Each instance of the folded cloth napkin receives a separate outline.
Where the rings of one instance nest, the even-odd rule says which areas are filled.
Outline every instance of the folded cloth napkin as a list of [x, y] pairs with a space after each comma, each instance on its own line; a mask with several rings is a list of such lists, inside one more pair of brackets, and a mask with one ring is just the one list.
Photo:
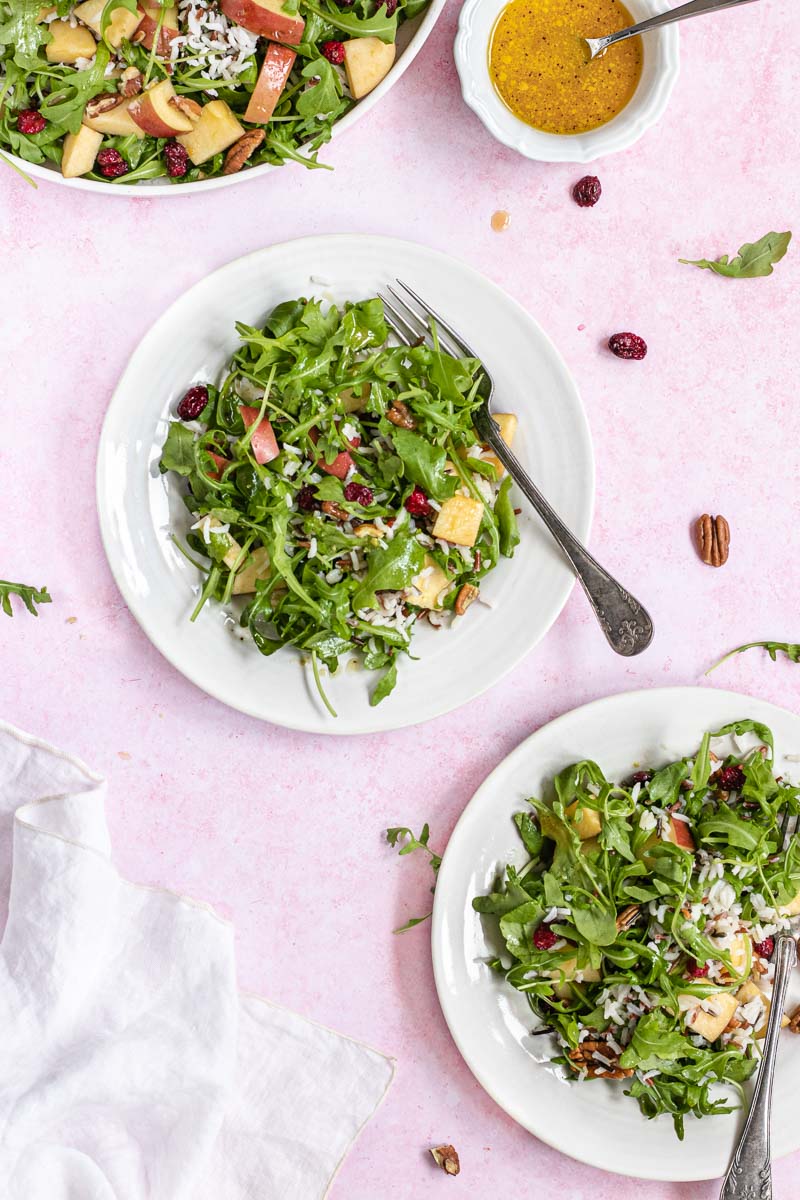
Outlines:
[[376, 1052], [283, 1009], [236, 990], [232, 927], [206, 906], [163, 890], [137, 886], [121, 878], [111, 862], [102, 781], [78, 761], [0, 722], [0, 923], [8, 914], [0, 950], [0, 1200], [312, 1200], [323, 1196], [351, 1143], [383, 1097], [393, 1074], [392, 1062]]

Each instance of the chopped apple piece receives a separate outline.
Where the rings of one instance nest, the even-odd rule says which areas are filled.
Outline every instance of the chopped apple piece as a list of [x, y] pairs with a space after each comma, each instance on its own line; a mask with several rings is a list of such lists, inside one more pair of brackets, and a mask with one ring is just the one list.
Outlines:
[[349, 40], [344, 43], [345, 67], [349, 89], [355, 99], [362, 98], [372, 91], [387, 75], [395, 60], [396, 50], [394, 43], [387, 44], [375, 37], [363, 37]]
[[743, 977], [749, 974], [752, 960], [751, 945], [749, 937], [741, 932], [734, 936], [729, 952], [734, 973], [739, 977]]
[[[320, 470], [337, 478], [344, 480], [354, 464], [349, 451], [341, 451], [331, 463], [326, 463], [323, 457], [316, 461], [316, 465]], [[313, 427], [309, 431], [309, 437], [316, 446], [319, 436], [318, 431]], [[355, 437], [350, 443], [356, 449], [361, 443], [360, 437]]]
[[[132, 12], [122, 6], [111, 10], [110, 19], [106, 29], [106, 40], [113, 48], [118, 48], [124, 39], [130, 40], [138, 27], [142, 16], [141, 11]], [[102, 16], [105, 6], [106, 0], [85, 0], [73, 10], [75, 16], [91, 29], [99, 41], [102, 35]]]
[[405, 594], [407, 599], [410, 604], [423, 609], [441, 609], [442, 605], [439, 602], [439, 597], [443, 590], [447, 588], [450, 582], [447, 576], [431, 555], [425, 554], [423, 571], [412, 580], [412, 586], [415, 591], [407, 590]]
[[231, 460], [224, 457], [213, 452], [209, 451], [208, 454], [215, 464], [216, 470], [211, 471], [207, 469], [206, 473], [209, 478], [217, 481], [221, 480], [223, 473], [231, 464]]
[[[264, 465], [277, 457], [281, 452], [271, 422], [264, 416], [251, 437], [250, 446], [257, 463]], [[242, 404], [238, 406], [247, 431], [259, 418], [259, 409]]]
[[681, 848], [692, 852], [696, 849], [695, 844], [690, 827], [686, 821], [677, 818], [674, 816], [670, 816], [668, 829], [663, 836], [664, 840]]
[[112, 108], [93, 116], [88, 115], [92, 105], [91, 101], [84, 112], [83, 123], [90, 128], [106, 136], [135, 136], [142, 139], [146, 136], [145, 131], [133, 121], [129, 111], [131, 100], [124, 100]]
[[131, 100], [129, 106], [129, 113], [134, 122], [147, 133], [157, 137], [171, 137], [194, 129], [193, 121], [177, 104], [177, 97], [172, 84], [169, 80], [162, 80]]
[[689, 995], [678, 996], [678, 1001], [691, 1002], [692, 1006], [688, 1010], [686, 1025], [709, 1042], [714, 1042], [727, 1026], [738, 1006], [738, 1000], [728, 992], [715, 992], [701, 998]]
[[103, 140], [103, 134], [82, 125], [77, 134], [68, 133], [64, 140], [61, 164], [61, 173], [64, 178], [76, 178], [88, 173], [93, 169], [96, 157]]
[[236, 576], [232, 589], [234, 595], [250, 594], [256, 591], [256, 583], [260, 580], [267, 579], [270, 574], [270, 563], [268, 550], [261, 546], [252, 552], [249, 560]]
[[602, 817], [599, 812], [585, 806], [581, 808], [580, 817], [576, 816], [580, 803], [576, 800], [565, 809], [566, 815], [581, 840], [585, 840], [596, 837], [602, 830]]
[[[753, 999], [758, 999], [762, 1005], [762, 1019], [755, 1021], [755, 1037], [760, 1038], [765, 1037], [771, 1006], [771, 998], [764, 993], [753, 980], [747, 980], [739, 989], [736, 994], [737, 1003], [742, 1006], [749, 1004]], [[787, 1028], [790, 1023], [789, 1017], [784, 1013], [781, 1020], [781, 1028]]]
[[171, 41], [180, 34], [180, 29], [177, 8], [172, 6], [163, 9], [163, 17], [161, 7], [143, 4], [143, 11], [132, 41], [151, 51], [157, 35], [156, 54], [162, 57], [169, 57]]
[[370, 396], [370, 383], [364, 383], [358, 391], [348, 387], [343, 389], [339, 393], [339, 397], [342, 402], [344, 410], [349, 413], [358, 412], [363, 410]]
[[82, 58], [91, 59], [97, 51], [97, 43], [91, 31], [83, 26], [72, 27], [68, 21], [57, 20], [50, 23], [48, 27], [51, 37], [45, 49], [48, 62], [54, 63], [71, 64]]
[[589, 966], [584, 967], [579, 971], [577, 967], [577, 958], [572, 958], [564, 961], [559, 968], [553, 969], [549, 974], [549, 978], [554, 981], [554, 993], [561, 999], [570, 998], [571, 992], [569, 985], [570, 981], [583, 982], [598, 982], [601, 978], [600, 971], [596, 968]]
[[433, 529], [433, 536], [461, 546], [469, 547], [473, 546], [478, 535], [484, 509], [483, 504], [471, 497], [457, 495], [445, 500], [437, 516]]
[[256, 123], [266, 123], [271, 119], [287, 81], [296, 57], [296, 52], [272, 41], [268, 46], [256, 84], [244, 115], [246, 121]]
[[782, 914], [789, 917], [800, 915], [800, 891], [794, 898], [794, 899], [784, 906], [781, 909]]
[[178, 137], [177, 141], [185, 147], [194, 165], [200, 165], [217, 154], [227, 149], [243, 135], [245, 131], [228, 105], [223, 100], [213, 100], [203, 107], [199, 118], [190, 131]]
[[299, 44], [302, 39], [305, 26], [305, 20], [298, 15], [285, 12], [281, 0], [222, 0], [222, 10], [227, 17], [252, 32], [279, 42], [287, 42], [293, 45]]
[[40, 8], [36, 18], [36, 23], [42, 23], [46, 22], [48, 18], [57, 12], [56, 6], [44, 6]]
[[[491, 414], [500, 429], [501, 438], [511, 448], [516, 433], [518, 422], [517, 415], [510, 413]], [[487, 452], [483, 455], [484, 460], [491, 463], [494, 467], [498, 478], [503, 476], [505, 469], [497, 456], [487, 446]]]

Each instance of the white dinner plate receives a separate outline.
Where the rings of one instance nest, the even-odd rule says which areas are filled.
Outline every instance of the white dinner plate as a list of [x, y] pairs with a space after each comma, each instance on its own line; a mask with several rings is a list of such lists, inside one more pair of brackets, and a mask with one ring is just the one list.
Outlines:
[[[627, 693], [590, 703], [551, 722], [528, 738], [492, 772], [466, 807], [450, 839], [438, 874], [432, 925], [432, 951], [437, 990], [446, 1021], [463, 1058], [487, 1093], [518, 1123], [565, 1154], [596, 1167], [626, 1175], [674, 1181], [714, 1178], [725, 1174], [743, 1114], [686, 1119], [686, 1140], [678, 1142], [668, 1115], [648, 1122], [618, 1084], [596, 1080], [578, 1085], [565, 1082], [546, 1063], [548, 1038], [529, 1036], [536, 1023], [525, 999], [484, 964], [499, 949], [491, 940], [491, 918], [481, 917], [471, 906], [472, 897], [489, 892], [500, 864], [523, 864], [527, 858], [511, 818], [531, 795], [542, 795], [555, 773], [576, 760], [595, 759], [610, 779], [626, 778], [637, 764], [660, 765], [696, 751], [703, 733], [738, 719], [753, 718], [773, 728], [778, 772], [798, 781], [800, 766], [784, 757], [800, 754], [800, 718], [782, 708], [739, 694], [707, 688], [671, 688]], [[796, 1094], [800, 1073], [800, 1038], [784, 1035], [780, 1047], [773, 1102], [772, 1146], [775, 1157], [800, 1149], [800, 1125], [796, 1118]], [[800, 998], [800, 973], [796, 973], [789, 992], [789, 1010]]]
[[[4, 149], [3, 153], [19, 170], [30, 176], [52, 183], [111, 196], [146, 197], [162, 197], [191, 196], [263, 177], [285, 168], [267, 163], [245, 168], [234, 174], [181, 185], [177, 185], [161, 180], [147, 180], [128, 185], [89, 180], [81, 177], [66, 179], [62, 176], [59, 166], [53, 163], [31, 164]], [[385, 79], [370, 93], [351, 108], [333, 127], [333, 136], [338, 137], [368, 113], [399, 80], [418, 54], [430, 35], [444, 7], [445, 0], [430, 0], [429, 6], [423, 14], [399, 26], [397, 37], [397, 59]], [[319, 162], [325, 162], [325, 145], [319, 151]], [[293, 164], [286, 164], [291, 171]]]
[[341, 235], [305, 239], [272, 247], [233, 262], [195, 285], [158, 320], [135, 352], [111, 400], [100, 440], [97, 481], [101, 532], [113, 574], [130, 609], [156, 647], [193, 682], [228, 705], [277, 724], [313, 732], [352, 733], [391, 729], [428, 720], [465, 703], [499, 680], [540, 640], [562, 609], [574, 578], [538, 520], [526, 511], [520, 519], [521, 542], [512, 561], [504, 559], [481, 587], [487, 604], [475, 604], [453, 630], [434, 630], [425, 623], [414, 633], [413, 651], [421, 661], [402, 661], [397, 689], [375, 709], [367, 700], [378, 676], [346, 668], [325, 683], [339, 719], [326, 714], [297, 652], [288, 647], [268, 659], [230, 633], [219, 605], [206, 604], [196, 624], [189, 623], [200, 575], [170, 540], [170, 526], [184, 533], [190, 520], [174, 477], [159, 475], [158, 464], [169, 421], [186, 389], [194, 382], [217, 380], [237, 344], [235, 320], [258, 326], [281, 300], [312, 295], [337, 301], [365, 299], [399, 275], [451, 320], [484, 359], [496, 381], [495, 410], [517, 412], [520, 426], [515, 448], [545, 494], [580, 538], [588, 537], [594, 494], [594, 470], [590, 437], [578, 393], [562, 359], [535, 321], [500, 289], [463, 264], [416, 244], [378, 237]]

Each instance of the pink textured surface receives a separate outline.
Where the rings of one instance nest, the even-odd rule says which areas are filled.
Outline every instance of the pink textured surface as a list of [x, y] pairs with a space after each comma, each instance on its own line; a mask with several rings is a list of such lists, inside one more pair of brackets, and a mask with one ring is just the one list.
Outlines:
[[[665, 121], [629, 152], [596, 164], [605, 192], [595, 210], [580, 210], [568, 196], [580, 168], [531, 164], [496, 145], [462, 104], [450, 53], [458, 6], [452, 5], [415, 65], [379, 109], [325, 154], [336, 173], [292, 170], [199, 200], [108, 202], [45, 185], [35, 192], [6, 170], [0, 179], [0, 225], [5, 299], [0, 344], [5, 370], [0, 575], [49, 585], [56, 601], [39, 618], [0, 619], [2, 716], [75, 752], [111, 778], [110, 818], [119, 867], [133, 879], [167, 885], [208, 901], [236, 922], [242, 984], [396, 1055], [400, 1067], [395, 1085], [333, 1185], [333, 1200], [448, 1193], [477, 1197], [514, 1193], [585, 1200], [711, 1200], [718, 1185], [639, 1185], [572, 1163], [522, 1132], [482, 1094], [449, 1040], [435, 998], [425, 928], [395, 939], [390, 930], [430, 902], [425, 864], [397, 859], [380, 838], [387, 824], [430, 822], [438, 848], [486, 773], [533, 728], [583, 701], [629, 688], [704, 682], [702, 672], [723, 650], [753, 638], [799, 639], [800, 416], [796, 378], [800, 300], [800, 248], [795, 244], [772, 278], [734, 283], [677, 264], [678, 256], [716, 255], [797, 221], [798, 71], [793, 6], [764, 2], [683, 27], [682, 77]], [[628, 663], [610, 654], [578, 590], [547, 640], [491, 693], [448, 717], [396, 735], [347, 740], [294, 735], [231, 713], [184, 682], [149, 645], [121, 602], [102, 555], [94, 509], [94, 454], [106, 403], [130, 351], [163, 308], [210, 269], [266, 243], [304, 234], [361, 230], [420, 239], [473, 263], [526, 305], [560, 346], [582, 392], [595, 440], [599, 484], [593, 549], [652, 605], [658, 639], [644, 658]], [[712, 680], [798, 709], [800, 668], [752, 654], [721, 669]], [[732, 528], [731, 561], [719, 572], [701, 565], [693, 549], [689, 526], [702, 511], [723, 512]], [[647, 338], [651, 351], [643, 363], [618, 362], [603, 347], [609, 333], [630, 327]], [[457, 1183], [433, 1171], [423, 1150], [441, 1139], [457, 1144], [464, 1168]], [[777, 1167], [777, 1195], [790, 1196], [800, 1158]], [[489, 219], [496, 208], [511, 212], [508, 231], [494, 234]]]

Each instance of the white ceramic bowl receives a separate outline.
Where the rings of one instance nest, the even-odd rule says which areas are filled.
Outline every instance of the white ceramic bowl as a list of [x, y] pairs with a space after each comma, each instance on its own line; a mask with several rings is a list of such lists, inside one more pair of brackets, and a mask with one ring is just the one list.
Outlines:
[[[613, 120], [595, 130], [575, 135], [558, 135], [538, 130], [518, 119], [505, 105], [494, 88], [489, 74], [488, 49], [493, 26], [509, 0], [466, 0], [461, 11], [455, 46], [455, 59], [464, 99], [496, 139], [534, 160], [558, 162], [588, 162], [631, 146], [663, 115], [679, 73], [679, 38], [677, 23], [643, 35], [644, 59], [642, 77], [633, 99]], [[635, 23], [664, 11], [663, 0], [626, 0]]]
[[[6, 157], [28, 176], [92, 192], [127, 197], [191, 196], [254, 179], [285, 168], [266, 163], [245, 169], [235, 174], [182, 185], [177, 185], [156, 180], [139, 182], [129, 185], [106, 183], [78, 178], [65, 180], [56, 164], [31, 164], [4, 150]], [[429, 6], [423, 15], [399, 26], [397, 42], [398, 54], [396, 62], [387, 76], [376, 89], [358, 103], [332, 127], [334, 136], [347, 130], [370, 111], [399, 79], [415, 58], [428, 38], [444, 7], [445, 0], [430, 0]], [[324, 161], [325, 145], [320, 149], [320, 159]]]

